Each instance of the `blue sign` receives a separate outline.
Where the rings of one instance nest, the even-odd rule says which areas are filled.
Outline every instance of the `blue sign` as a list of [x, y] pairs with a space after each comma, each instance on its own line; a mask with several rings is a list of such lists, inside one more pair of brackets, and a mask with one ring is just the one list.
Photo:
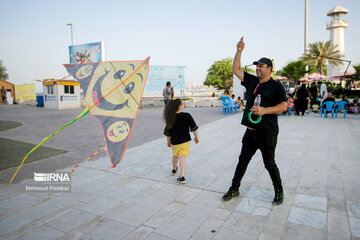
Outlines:
[[69, 46], [69, 48], [70, 64], [81, 63], [100, 62], [105, 61], [105, 51], [104, 42], [93, 42], [95, 43], [91, 43], [79, 45]]
[[149, 67], [149, 72], [144, 92], [144, 97], [162, 97], [163, 90], [166, 86], [166, 82], [170, 81], [175, 93], [175, 97], [185, 96], [185, 85], [184, 70], [184, 66], [173, 66], [157, 65], [153, 65]]

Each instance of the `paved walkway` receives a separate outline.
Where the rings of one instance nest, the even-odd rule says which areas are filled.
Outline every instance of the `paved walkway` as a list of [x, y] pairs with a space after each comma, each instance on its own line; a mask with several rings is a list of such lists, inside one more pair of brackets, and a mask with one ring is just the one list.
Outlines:
[[[128, 150], [122, 163], [114, 169], [106, 168], [110, 165], [107, 157], [101, 157], [78, 168], [72, 179], [72, 193], [26, 193], [17, 191], [18, 184], [0, 186], [0, 239], [137, 239], [158, 240], [169, 239], [360, 239], [360, 167], [359, 163], [360, 147], [360, 115], [349, 115], [345, 120], [342, 115], [335, 119], [322, 119], [315, 113], [303, 117], [287, 116], [280, 117], [280, 130], [276, 158], [284, 184], [285, 200], [281, 206], [272, 206], [273, 192], [270, 178], [262, 163], [261, 154], [257, 152], [250, 164], [241, 186], [241, 196], [223, 204], [220, 199], [230, 184], [241, 145], [241, 138], [245, 130], [240, 124], [241, 113], [202, 126], [199, 130], [200, 143], [196, 145], [192, 143], [190, 149], [190, 155], [187, 159], [187, 183], [183, 185], [176, 183], [176, 176], [171, 176], [171, 151], [166, 145], [163, 137]], [[34, 183], [29, 178], [21, 183]], [[68, 168], [62, 171], [72, 170]]]
[[[104, 139], [101, 127], [96, 119], [89, 113], [71, 126], [65, 129], [45, 143], [44, 146], [70, 151], [61, 155], [24, 165], [14, 181], [17, 182], [24, 179], [33, 177], [34, 171], [41, 172], [52, 172], [75, 164], [83, 161], [93, 153], [104, 145]], [[32, 143], [36, 145], [47, 136], [58, 129], [65, 124], [71, 121], [83, 111], [81, 109], [59, 110], [51, 110], [32, 106], [18, 105], [0, 105], [0, 120], [17, 121], [24, 123], [22, 127], [17, 128], [6, 131], [0, 131], [0, 137]], [[163, 137], [164, 122], [162, 118], [163, 107], [155, 108], [144, 108], [139, 110], [128, 146], [130, 148]], [[198, 126], [224, 118], [220, 108], [210, 107], [201, 107], [199, 108], [189, 108], [185, 110], [189, 112], [195, 117]], [[17, 168], [0, 171], [0, 184], [4, 183], [8, 183]], [[98, 153], [98, 157], [103, 157], [107, 156], [104, 151]], [[24, 156], [19, 156], [20, 162]]]

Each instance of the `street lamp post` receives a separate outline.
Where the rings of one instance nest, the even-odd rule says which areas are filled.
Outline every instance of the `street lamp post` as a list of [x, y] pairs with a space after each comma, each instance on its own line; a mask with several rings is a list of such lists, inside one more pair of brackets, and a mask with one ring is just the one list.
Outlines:
[[73, 54], [73, 27], [72, 23], [69, 23], [65, 26], [70, 26], [71, 28], [71, 53], [70, 60], [71, 62], [71, 58]]
[[[305, 16], [304, 37], [304, 53], [305, 55], [307, 51], [308, 39], [308, 0], [305, 0]], [[305, 70], [308, 71], [308, 66], [307, 64]], [[307, 73], [306, 74], [307, 76]]]

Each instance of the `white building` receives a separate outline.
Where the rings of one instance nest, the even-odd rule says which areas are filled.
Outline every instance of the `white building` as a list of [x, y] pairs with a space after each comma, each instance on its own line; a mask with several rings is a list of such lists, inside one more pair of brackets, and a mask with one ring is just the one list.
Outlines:
[[80, 83], [76, 81], [68, 80], [58, 80], [53, 79], [49, 80], [45, 80], [43, 83], [44, 87], [43, 89], [44, 93], [44, 108], [51, 109], [64, 109], [79, 108], [81, 107], [80, 100]]
[[[348, 22], [344, 19], [344, 15], [350, 12], [346, 9], [340, 6], [337, 6], [331, 10], [326, 15], [331, 17], [331, 22], [327, 23], [327, 30], [330, 30], [330, 39], [331, 41], [334, 45], [338, 45], [336, 49], [339, 50], [340, 54], [344, 56], [345, 56], [345, 48], [344, 33], [344, 29], [348, 27]], [[345, 71], [345, 64], [341, 63], [339, 65], [335, 67], [330, 64], [328, 64], [328, 68], [327, 75], [330, 77], [335, 75], [339, 75], [341, 73]]]

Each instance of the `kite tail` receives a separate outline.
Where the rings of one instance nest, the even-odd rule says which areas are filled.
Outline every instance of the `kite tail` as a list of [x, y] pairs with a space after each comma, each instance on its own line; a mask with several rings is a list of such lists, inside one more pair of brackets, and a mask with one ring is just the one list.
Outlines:
[[28, 153], [24, 158], [22, 162], [13, 176], [10, 181], [11, 184], [13, 180], [21, 168], [28, 156], [39, 147], [44, 143], [50, 139], [52, 137], [58, 133], [65, 128], [71, 125], [79, 119], [84, 116], [88, 113], [89, 113], [89, 109], [87, 106], [84, 111], [73, 120], [70, 122], [66, 124], [50, 135], [44, 139]]
[[[105, 148], [105, 146], [102, 147], [86, 159], [84, 162], [86, 162], [94, 156], [98, 154], [101, 150]], [[71, 170], [72, 176], [74, 172], [76, 168], [77, 168], [81, 165], [75, 165], [72, 170], [72, 172]]]

